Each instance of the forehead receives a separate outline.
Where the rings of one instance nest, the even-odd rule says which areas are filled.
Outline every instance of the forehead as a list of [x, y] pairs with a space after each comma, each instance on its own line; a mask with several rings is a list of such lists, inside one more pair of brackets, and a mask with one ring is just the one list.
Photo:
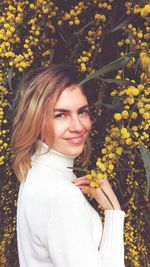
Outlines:
[[82, 90], [81, 87], [77, 86], [73, 85], [75, 86], [68, 87], [63, 90], [58, 99], [56, 103], [55, 108], [63, 108], [70, 109], [74, 107], [79, 108], [84, 105], [88, 104], [87, 99]]

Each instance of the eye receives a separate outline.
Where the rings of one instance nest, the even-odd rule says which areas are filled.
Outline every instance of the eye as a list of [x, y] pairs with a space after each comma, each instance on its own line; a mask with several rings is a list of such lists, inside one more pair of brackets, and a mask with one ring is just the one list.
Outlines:
[[65, 114], [63, 113], [59, 113], [55, 115], [55, 118], [64, 118], [65, 116]]
[[89, 110], [88, 109], [84, 109], [84, 110], [79, 111], [79, 114], [84, 115], [89, 115]]

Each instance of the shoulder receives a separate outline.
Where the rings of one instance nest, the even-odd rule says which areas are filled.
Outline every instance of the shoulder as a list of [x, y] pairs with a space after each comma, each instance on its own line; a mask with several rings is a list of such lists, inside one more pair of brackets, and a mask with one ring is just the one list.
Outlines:
[[65, 183], [69, 183], [68, 182], [63, 173], [53, 168], [46, 168], [46, 166], [41, 166], [39, 167], [33, 166], [29, 171], [27, 176], [25, 184], [26, 184], [26, 187], [29, 191], [30, 193], [30, 190], [35, 192], [39, 190], [41, 192], [43, 189], [45, 192], [46, 195], [46, 192], [50, 193], [52, 191], [54, 192]]
[[35, 204], [36, 206], [39, 202], [42, 203], [49, 204], [56, 198], [62, 198], [64, 199], [69, 198], [70, 195], [74, 196], [76, 194], [81, 194], [80, 190], [70, 181], [66, 178], [64, 173], [54, 169], [45, 168], [41, 167], [36, 168], [34, 165], [29, 171], [25, 182], [23, 185], [23, 190], [21, 190], [22, 200], [24, 199], [24, 201], [28, 202], [32, 200]]
[[69, 184], [62, 185], [62, 186], [55, 194], [52, 200], [52, 211], [53, 209], [55, 214], [57, 214], [58, 211], [60, 217], [62, 213], [62, 218], [65, 215], [70, 217], [72, 214], [74, 217], [78, 216], [80, 210], [82, 214], [88, 213], [87, 212], [87, 201], [79, 188], [75, 185], [71, 183], [67, 183]]
[[55, 197], [57, 197], [59, 199], [63, 199], [64, 201], [73, 200], [71, 201], [78, 200], [83, 200], [84, 196], [83, 198], [83, 195], [78, 187], [72, 183], [68, 183], [64, 185], [63, 185], [57, 193]]

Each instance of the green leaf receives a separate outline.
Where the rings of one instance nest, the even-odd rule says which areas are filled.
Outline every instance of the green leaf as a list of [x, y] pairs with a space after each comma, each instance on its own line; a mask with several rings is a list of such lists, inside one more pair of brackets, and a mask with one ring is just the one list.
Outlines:
[[138, 58], [136, 62], [133, 66], [133, 69], [135, 70], [135, 74], [136, 73], [139, 66], [141, 62], [140, 58]]
[[126, 26], [130, 21], [131, 23], [131, 20], [136, 16], [134, 15], [133, 15], [129, 17], [123, 21], [109, 32], [114, 32], [119, 30]]
[[150, 17], [143, 17], [146, 21], [150, 23]]
[[61, 38], [67, 46], [68, 44], [69, 46], [69, 41], [62, 30], [57, 33], [59, 34]]
[[150, 226], [150, 216], [145, 210], [143, 213], [146, 221], [149, 226]]
[[119, 97], [114, 97], [112, 103], [112, 104], [103, 103], [102, 101], [101, 105], [103, 105], [105, 107], [110, 109], [113, 110], [121, 111], [122, 109], [122, 107], [121, 102]]
[[132, 83], [132, 82], [124, 80], [125, 79], [107, 79], [100, 77], [97, 78], [107, 83], [111, 84], [124, 85], [128, 85]]
[[109, 109], [113, 110], [117, 111], [115, 110], [120, 111], [120, 107], [121, 106], [112, 104], [102, 103], [102, 107], [103, 106]]
[[130, 53], [132, 51], [133, 47], [133, 32], [131, 30], [128, 35], [129, 43], [130, 49]]
[[119, 172], [131, 171], [130, 170], [130, 168], [127, 168], [123, 167], [125, 168], [121, 167], [116, 167], [115, 170]]
[[102, 90], [99, 90], [98, 96], [97, 100], [94, 105], [96, 104], [97, 105], [102, 105], [104, 96], [104, 88], [105, 88], [104, 86]]
[[85, 173], [85, 174], [89, 173], [89, 170], [84, 168], [76, 167], [67, 167], [68, 169], [72, 169], [76, 171], [80, 171]]
[[111, 71], [121, 68], [128, 64], [128, 63], [131, 59], [133, 57], [133, 53], [130, 53], [125, 56], [121, 57], [114, 61], [108, 64], [107, 64], [99, 69], [94, 73], [90, 75], [86, 78], [82, 80], [79, 84], [79, 86], [92, 79], [96, 78], [100, 76], [103, 76]]
[[76, 35], [79, 35], [80, 34], [88, 27], [93, 24], [94, 20], [93, 20], [89, 22], [77, 32], [73, 33]]
[[146, 170], [147, 184], [147, 195], [149, 194], [150, 184], [150, 151], [142, 144], [140, 144], [140, 150], [143, 162], [144, 162], [145, 172]]
[[121, 106], [121, 101], [119, 96], [115, 96], [114, 95], [112, 104], [115, 105], [116, 105], [121, 107], [122, 105]]
[[54, 49], [51, 49], [50, 54], [50, 62], [53, 62], [54, 54]]
[[11, 81], [12, 83], [13, 72], [13, 68], [12, 66], [9, 70], [8, 75], [8, 82], [10, 90], [12, 91], [12, 85]]

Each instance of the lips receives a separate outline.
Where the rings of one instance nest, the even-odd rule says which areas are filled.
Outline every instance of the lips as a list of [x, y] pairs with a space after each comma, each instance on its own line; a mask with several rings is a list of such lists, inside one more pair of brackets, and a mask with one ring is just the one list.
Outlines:
[[82, 136], [79, 136], [68, 138], [65, 139], [70, 143], [75, 144], [79, 144], [83, 143], [84, 138], [83, 134]]

